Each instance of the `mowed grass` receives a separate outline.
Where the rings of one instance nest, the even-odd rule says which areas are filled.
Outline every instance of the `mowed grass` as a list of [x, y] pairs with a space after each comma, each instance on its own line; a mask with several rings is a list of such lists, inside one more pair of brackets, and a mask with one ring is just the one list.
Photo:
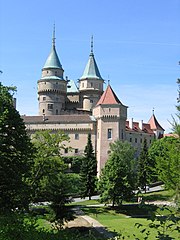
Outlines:
[[[136, 238], [143, 239], [146, 237], [146, 233], [149, 229], [150, 233], [148, 239], [152, 240], [156, 239], [157, 231], [157, 229], [153, 229], [148, 226], [151, 222], [150, 220], [147, 220], [147, 217], [142, 217], [145, 215], [144, 214], [148, 215], [150, 208], [152, 212], [158, 210], [156, 206], [149, 206], [147, 212], [142, 209], [137, 205], [127, 205], [127, 207], [123, 205], [122, 209], [118, 209], [112, 210], [111, 208], [105, 207], [83, 207], [83, 210], [85, 213], [98, 221], [108, 229], [109, 231], [119, 233], [127, 239], [131, 239], [133, 240]], [[175, 239], [179, 239], [178, 233], [169, 231], [170, 232], [166, 232]], [[142, 227], [138, 228], [136, 225], [138, 224], [142, 224]], [[143, 229], [147, 229], [144, 233], [140, 233]], [[139, 213], [139, 217], [132, 217], [138, 215]], [[126, 212], [126, 214], [122, 213]]]
[[160, 191], [152, 192], [144, 194], [143, 193], [143, 197], [144, 201], [173, 201], [174, 195], [175, 194], [173, 190], [162, 190]]
[[78, 206], [81, 205], [79, 206], [92, 205], [97, 205], [101, 203], [97, 200], [84, 200], [86, 201], [78, 202], [72, 202], [69, 204], [66, 205]]

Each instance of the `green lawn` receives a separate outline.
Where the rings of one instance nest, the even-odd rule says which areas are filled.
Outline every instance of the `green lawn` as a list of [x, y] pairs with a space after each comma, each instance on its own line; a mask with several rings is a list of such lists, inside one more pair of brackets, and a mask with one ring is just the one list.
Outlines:
[[84, 200], [86, 201], [78, 202], [70, 202], [72, 203], [66, 205], [75, 206], [81, 205], [79, 206], [90, 205], [97, 205], [101, 203], [97, 200]]
[[[115, 210], [105, 207], [83, 207], [83, 211], [87, 214], [93, 218], [97, 220], [106, 227], [109, 231], [114, 232], [120, 233], [127, 238], [124, 239], [130, 239], [134, 240], [136, 235], [139, 239], [144, 239], [145, 235], [146, 236], [145, 232], [143, 233], [139, 232], [145, 228], [150, 231], [150, 235], [148, 239], [153, 240], [154, 240], [156, 235], [157, 235], [157, 230], [155, 229], [149, 228], [148, 225], [151, 221], [144, 217], [143, 216], [148, 214], [150, 210], [152, 212], [157, 210], [157, 207], [149, 206], [149, 210], [144, 210], [138, 207], [138, 205], [127, 205], [127, 207], [122, 205], [122, 209], [120, 209], [116, 208]], [[174, 232], [172, 232], [170, 236], [175, 237], [173, 238], [178, 239], [178, 234]], [[143, 226], [139, 228], [138, 228], [134, 225], [138, 223], [143, 225]], [[139, 215], [139, 217], [133, 217], [136, 216]], [[126, 212], [126, 214], [123, 213]]]
[[143, 194], [143, 199], [146, 201], [173, 201], [174, 193], [174, 191], [172, 190], [161, 190], [161, 191], [146, 193], [147, 194]]

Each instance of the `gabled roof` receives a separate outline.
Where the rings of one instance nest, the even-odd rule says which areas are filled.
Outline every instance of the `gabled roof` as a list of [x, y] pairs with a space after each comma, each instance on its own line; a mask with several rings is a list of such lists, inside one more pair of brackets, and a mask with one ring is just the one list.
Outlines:
[[101, 97], [96, 105], [96, 106], [102, 104], [121, 104], [120, 100], [118, 98], [114, 92], [110, 85], [109, 84], [106, 90], [105, 90]]
[[160, 130], [164, 131], [164, 130], [158, 122], [154, 114], [153, 112], [153, 114], [150, 119], [149, 118], [148, 124], [150, 124], [151, 129], [156, 130]]
[[20, 117], [24, 120], [25, 124], [29, 124], [52, 123], [58, 123], [56, 124], [65, 123], [89, 123], [94, 122], [94, 120], [90, 115], [84, 114], [79, 114], [77, 115], [73, 114], [71, 115], [60, 115], [42, 116], [22, 116]]
[[89, 58], [87, 64], [83, 73], [83, 74], [80, 79], [92, 78], [95, 79], [102, 79], [102, 78], [99, 71], [97, 64], [95, 60], [93, 52], [91, 52], [89, 56]]

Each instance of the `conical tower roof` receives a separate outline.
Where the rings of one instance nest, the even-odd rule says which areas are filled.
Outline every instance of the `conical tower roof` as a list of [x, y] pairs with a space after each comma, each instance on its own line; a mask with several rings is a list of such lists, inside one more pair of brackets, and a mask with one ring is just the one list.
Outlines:
[[62, 69], [62, 65], [61, 64], [58, 56], [56, 51], [55, 44], [55, 29], [54, 27], [52, 42], [52, 47], [49, 55], [44, 65], [43, 69], [52, 68], [58, 68]]
[[154, 114], [154, 111], [153, 114], [150, 119], [149, 118], [148, 124], [150, 124], [151, 129], [154, 130], [160, 130], [164, 131], [164, 130], [158, 122]]
[[94, 55], [93, 50], [93, 39], [92, 37], [91, 44], [91, 50], [87, 64], [83, 73], [83, 74], [80, 79], [90, 79], [88, 78], [95, 79], [101, 79], [102, 81], [102, 78], [99, 71]]
[[106, 89], [96, 105], [96, 106], [102, 104], [122, 104], [114, 92], [110, 85], [108, 85], [107, 89]]

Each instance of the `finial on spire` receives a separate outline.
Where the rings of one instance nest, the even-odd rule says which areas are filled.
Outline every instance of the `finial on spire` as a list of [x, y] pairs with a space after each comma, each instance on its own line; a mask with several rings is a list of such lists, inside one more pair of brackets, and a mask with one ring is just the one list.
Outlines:
[[154, 114], [155, 108], [153, 106], [152, 112], [154, 116]]
[[93, 53], [93, 34], [91, 37], [91, 53]]
[[108, 85], [110, 85], [110, 81], [109, 76], [108, 74]]
[[54, 48], [55, 46], [55, 38], [56, 40], [55, 35], [55, 24], [54, 22], [53, 31], [53, 35], [52, 42]]

